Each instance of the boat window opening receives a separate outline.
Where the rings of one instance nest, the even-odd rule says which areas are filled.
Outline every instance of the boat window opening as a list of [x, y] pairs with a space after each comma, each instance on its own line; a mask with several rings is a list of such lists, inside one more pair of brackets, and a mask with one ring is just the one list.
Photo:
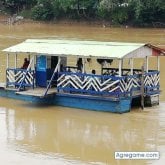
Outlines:
[[58, 56], [51, 56], [51, 69], [52, 69], [56, 68], [58, 61]]

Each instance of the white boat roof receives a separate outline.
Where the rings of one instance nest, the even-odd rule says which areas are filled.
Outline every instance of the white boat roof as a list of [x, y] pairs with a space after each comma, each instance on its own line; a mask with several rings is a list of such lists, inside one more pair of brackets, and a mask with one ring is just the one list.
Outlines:
[[45, 55], [50, 56], [74, 56], [87, 57], [108, 58], [138, 58], [143, 58], [147, 56], [152, 56], [152, 49], [154, 49], [147, 44], [141, 43], [134, 43], [114, 42], [110, 42], [92, 41], [88, 41], [68, 40], [44, 39], [28, 39], [23, 42], [5, 49], [3, 51], [7, 52], [18, 53], [33, 53]]

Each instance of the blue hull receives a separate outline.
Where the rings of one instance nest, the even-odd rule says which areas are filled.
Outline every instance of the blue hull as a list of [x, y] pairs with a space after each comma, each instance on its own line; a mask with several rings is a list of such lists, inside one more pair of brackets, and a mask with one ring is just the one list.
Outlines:
[[52, 95], [48, 97], [42, 98], [33, 96], [21, 95], [16, 94], [15, 91], [10, 90], [0, 89], [0, 96], [3, 97], [11, 98], [21, 100], [32, 102], [39, 104], [48, 104], [62, 106], [76, 108], [90, 110], [101, 111], [117, 113], [122, 113], [129, 112], [131, 108], [131, 99], [130, 97], [126, 98], [120, 98], [120, 100], [111, 100], [99, 97], [93, 97], [80, 95], [76, 95], [58, 94]]
[[67, 95], [63, 95], [59, 94], [61, 95], [56, 95], [56, 97], [54, 99], [55, 106], [56, 105], [70, 107], [83, 109], [99, 111], [112, 112], [116, 113], [120, 113], [129, 112], [131, 107], [131, 99], [129, 98], [119, 99], [121, 100], [115, 101], [101, 98], [89, 97], [85, 97], [81, 95], [82, 96]]

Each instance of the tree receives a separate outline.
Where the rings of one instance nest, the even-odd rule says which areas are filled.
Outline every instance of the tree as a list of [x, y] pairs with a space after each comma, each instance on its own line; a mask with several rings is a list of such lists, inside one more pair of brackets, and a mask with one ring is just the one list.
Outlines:
[[63, 14], [62, 13], [63, 17], [65, 14], [67, 17], [78, 18], [87, 18], [92, 17], [96, 15], [95, 13], [97, 10], [98, 0], [54, 0], [55, 7], [56, 6], [58, 6], [58, 8]]
[[134, 9], [135, 13], [134, 12], [136, 22], [139, 24], [143, 25], [146, 24], [151, 24], [153, 22], [164, 22], [165, 14], [165, 4], [164, 0], [144, 0], [146, 1], [140, 0], [133, 0], [130, 2]]
[[19, 13], [23, 10], [29, 12], [31, 16], [31, 9], [32, 11], [32, 18], [38, 20], [51, 20], [55, 18], [60, 18], [85, 19], [93, 19], [93, 18], [106, 20], [115, 23], [120, 24], [124, 24], [128, 22], [132, 22], [138, 25], [150, 25], [154, 22], [164, 22], [165, 14], [165, 4], [164, 0], [0, 0], [0, 9], [7, 11], [12, 14]]
[[54, 19], [55, 15], [54, 7], [53, 4], [53, 0], [38, 0], [38, 1], [37, 5], [32, 8], [32, 18], [35, 20], [41, 20], [45, 21]]
[[99, 17], [100, 17], [107, 20], [113, 21], [115, 23], [124, 23], [128, 20], [129, 16], [128, 15], [129, 5], [128, 0], [101, 0], [98, 7], [98, 13]]
[[9, 13], [13, 14], [14, 13], [18, 13], [23, 9], [36, 3], [37, 0], [1, 0], [1, 2], [3, 5], [5, 9], [9, 11]]

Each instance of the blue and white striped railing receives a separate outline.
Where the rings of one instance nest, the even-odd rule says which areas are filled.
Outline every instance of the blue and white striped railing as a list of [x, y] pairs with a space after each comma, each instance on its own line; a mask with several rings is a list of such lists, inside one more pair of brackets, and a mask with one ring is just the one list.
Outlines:
[[91, 95], [99, 95], [114, 96], [118, 96], [127, 95], [131, 93], [132, 87], [136, 87], [135, 88], [139, 87], [139, 85], [135, 77], [134, 76], [122, 77], [113, 76], [101, 75], [84, 74], [80, 73], [75, 73], [61, 72], [57, 82], [57, 88], [60, 93], [62, 92], [73, 93], [79, 93]]
[[145, 73], [144, 78], [144, 82], [145, 94], [148, 95], [156, 94], [160, 93], [160, 83], [159, 85], [160, 77], [160, 72], [158, 71], [153, 71], [151, 72]]
[[[142, 74], [138, 74], [127, 76], [122, 76], [122, 77], [106, 75], [99, 75], [87, 74], [68, 72], [59, 72], [59, 77], [57, 81], [57, 89], [59, 93], [73, 93], [75, 94], [80, 93], [86, 95], [96, 95], [113, 96], [117, 97], [122, 96], [127, 96], [136, 95], [136, 96], [140, 95], [141, 79]], [[35, 79], [34, 75], [34, 70], [26, 71], [28, 70], [22, 69], [7, 69], [6, 72], [6, 82], [7, 86], [12, 86], [17, 88], [21, 86], [24, 87], [33, 87], [34, 89]], [[160, 89], [159, 82], [160, 78], [159, 73], [158, 71], [151, 71], [149, 72], [144, 74], [144, 89], [145, 95], [159, 94], [159, 87]]]
[[[22, 87], [33, 87], [34, 89], [34, 70], [27, 71], [26, 69], [14, 69], [8, 68], [6, 71], [6, 85], [8, 86], [19, 87], [22, 83]], [[26, 74], [26, 78], [24, 80], [24, 78]]]
[[[140, 95], [141, 79], [142, 74], [136, 74], [136, 75], [117, 77], [119, 76], [99, 75], [85, 74], [79, 73], [65, 72], [61, 72], [57, 81], [57, 88], [59, 93], [78, 93], [90, 95], [95, 95], [116, 96], [116, 97], [123, 96], [129, 96], [133, 95], [137, 96]], [[144, 81], [145, 95], [150, 94], [154, 92], [158, 92], [159, 91], [155, 90], [159, 88], [159, 72], [155, 72], [146, 73], [144, 76]]]

